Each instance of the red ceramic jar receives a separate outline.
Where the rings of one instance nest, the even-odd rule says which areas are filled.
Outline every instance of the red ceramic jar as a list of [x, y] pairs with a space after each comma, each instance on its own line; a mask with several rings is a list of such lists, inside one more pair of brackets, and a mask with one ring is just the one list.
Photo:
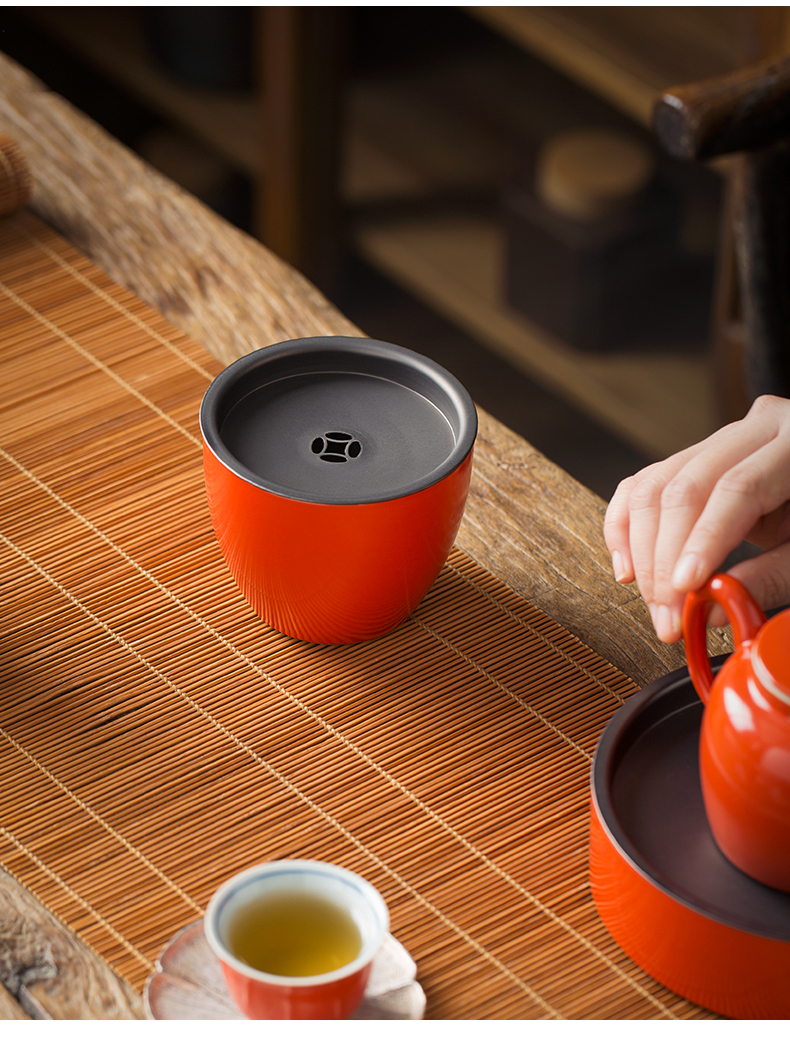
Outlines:
[[460, 525], [469, 485], [477, 419], [474, 405], [461, 384], [433, 361], [406, 349], [360, 337], [319, 337], [289, 341], [251, 353], [225, 369], [209, 387], [201, 407], [205, 477], [209, 507], [218, 541], [232, 574], [251, 605], [266, 622], [289, 636], [320, 643], [352, 643], [382, 636], [403, 621], [425, 596], [445, 561]]

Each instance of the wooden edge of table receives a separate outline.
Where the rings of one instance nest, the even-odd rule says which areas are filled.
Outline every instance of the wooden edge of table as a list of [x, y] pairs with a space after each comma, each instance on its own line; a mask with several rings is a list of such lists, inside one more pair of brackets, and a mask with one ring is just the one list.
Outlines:
[[5, 871], [0, 871], [0, 1020], [34, 1019], [55, 1020], [107, 1019], [126, 1020], [144, 1018], [142, 998], [127, 982], [122, 979], [85, 943], [63, 924], [29, 891]]
[[[254, 239], [242, 233], [152, 168], [10, 59], [0, 53], [0, 132], [18, 141], [33, 174], [32, 209], [120, 284], [124, 285], [225, 363], [258, 347], [284, 339], [321, 334], [359, 334], [359, 330], [299, 274]], [[642, 686], [683, 663], [682, 646], [666, 647], [657, 640], [636, 589], [615, 583], [602, 534], [605, 503], [482, 409], [472, 485], [458, 546]], [[0, 981], [29, 1015], [41, 1017], [141, 1017], [140, 998], [10, 876], [0, 870], [0, 947], [14, 943], [16, 924], [31, 924], [24, 943], [49, 947], [51, 971], [43, 977], [39, 960], [20, 971], [19, 954], [0, 949]], [[721, 631], [711, 638], [711, 652], [726, 651], [728, 639]], [[7, 1001], [0, 997], [0, 1018]]]

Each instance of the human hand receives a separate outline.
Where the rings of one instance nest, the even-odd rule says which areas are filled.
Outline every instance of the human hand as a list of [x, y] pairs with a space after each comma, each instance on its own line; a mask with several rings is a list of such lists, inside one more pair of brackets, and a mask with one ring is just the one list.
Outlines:
[[[790, 400], [765, 395], [756, 400], [743, 420], [730, 424], [696, 445], [648, 467], [620, 483], [607, 509], [604, 532], [616, 579], [623, 584], [635, 580], [650, 611], [658, 637], [669, 644], [681, 636], [681, 613], [685, 593], [702, 586], [743, 539], [764, 549], [763, 553], [728, 570], [750, 590], [764, 610], [790, 602]], [[724, 623], [723, 611], [716, 609], [711, 623]]]

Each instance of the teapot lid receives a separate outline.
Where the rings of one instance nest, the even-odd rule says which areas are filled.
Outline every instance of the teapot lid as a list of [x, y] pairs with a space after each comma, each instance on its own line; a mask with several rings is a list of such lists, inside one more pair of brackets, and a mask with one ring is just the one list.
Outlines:
[[790, 706], [790, 608], [768, 620], [760, 630], [755, 640], [752, 652], [752, 662], [755, 674], [761, 685], [773, 696]]

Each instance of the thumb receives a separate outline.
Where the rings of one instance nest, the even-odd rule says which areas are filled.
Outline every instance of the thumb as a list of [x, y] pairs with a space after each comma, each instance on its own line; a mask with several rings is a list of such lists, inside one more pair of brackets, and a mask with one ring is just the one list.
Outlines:
[[772, 610], [790, 604], [790, 541], [736, 565], [728, 570], [728, 574], [737, 579], [747, 588], [764, 611]]

